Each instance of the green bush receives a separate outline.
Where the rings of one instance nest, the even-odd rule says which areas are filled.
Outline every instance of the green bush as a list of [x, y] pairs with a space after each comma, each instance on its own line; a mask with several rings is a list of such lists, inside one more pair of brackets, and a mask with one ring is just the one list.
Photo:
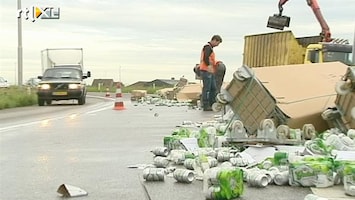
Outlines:
[[29, 106], [37, 104], [37, 97], [35, 89], [31, 88], [23, 87], [18, 87], [12, 86], [14, 87], [6, 88], [0, 88], [0, 110], [9, 108], [20, 107]]

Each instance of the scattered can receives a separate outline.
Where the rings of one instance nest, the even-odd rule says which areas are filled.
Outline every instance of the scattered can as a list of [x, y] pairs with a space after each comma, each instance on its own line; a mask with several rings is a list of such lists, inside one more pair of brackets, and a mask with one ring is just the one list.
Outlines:
[[272, 172], [274, 171], [265, 170], [267, 169], [263, 169], [262, 168], [261, 173], [265, 174], [265, 175], [268, 179], [268, 184], [273, 183], [273, 179], [274, 179], [276, 173]]
[[147, 181], [164, 181], [165, 174], [165, 170], [162, 168], [145, 168], [143, 171], [143, 178]]
[[185, 159], [185, 154], [188, 152], [184, 150], [171, 150], [170, 154], [170, 158], [175, 164], [179, 165], [183, 165], [186, 158]]
[[184, 166], [185, 168], [190, 170], [194, 170], [194, 166], [196, 165], [195, 161], [196, 163], [195, 159], [186, 159], [184, 162]]
[[159, 156], [167, 157], [169, 153], [169, 151], [167, 147], [157, 147], [153, 149], [152, 152], [154, 155]]
[[217, 160], [220, 162], [228, 161], [230, 158], [230, 152], [224, 151], [219, 151], [217, 154]]
[[273, 165], [272, 161], [270, 160], [266, 160], [262, 162], [262, 165], [263, 169], [268, 169], [272, 167]]
[[231, 162], [227, 161], [224, 161], [226, 162], [221, 163], [220, 167], [223, 168], [229, 168], [233, 167], [233, 164]]
[[216, 198], [215, 195], [216, 197], [216, 193], [220, 191], [220, 187], [218, 186], [211, 186], [211, 188], [210, 186], [206, 192], [205, 190], [205, 195], [206, 199], [212, 200]]
[[218, 163], [217, 159], [213, 157], [207, 157], [207, 160], [210, 168], [217, 167]]
[[263, 173], [261, 171], [255, 170], [248, 173], [247, 182], [250, 186], [257, 187], [266, 187], [268, 185], [269, 181], [268, 177]]
[[212, 199], [210, 200], [216, 199], [216, 193], [217, 193], [222, 189], [218, 186], [212, 186], [210, 187], [209, 187], [207, 191], [206, 190], [205, 195], [206, 199]]
[[274, 183], [277, 185], [285, 185], [289, 183], [289, 171], [283, 171], [276, 173], [274, 177]]
[[169, 161], [168, 158], [160, 156], [156, 156], [153, 161], [155, 166], [158, 168], [165, 168], [169, 165]]
[[173, 177], [179, 182], [186, 183], [190, 183], [195, 180], [195, 175], [193, 171], [185, 169], [177, 169], [173, 172]]
[[233, 157], [235, 158], [230, 158], [230, 160], [229, 160], [233, 165], [234, 166], [240, 167], [244, 167], [248, 165], [249, 163], [247, 159], [240, 157]]

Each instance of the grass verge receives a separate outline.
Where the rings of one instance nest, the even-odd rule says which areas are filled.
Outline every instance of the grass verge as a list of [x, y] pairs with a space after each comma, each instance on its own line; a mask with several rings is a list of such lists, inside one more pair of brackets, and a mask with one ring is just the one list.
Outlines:
[[37, 104], [37, 96], [35, 90], [30, 88], [24, 87], [18, 87], [12, 86], [9, 88], [0, 88], [0, 110], [10, 108], [20, 107], [29, 106]]
[[[36, 88], [23, 87], [13, 86], [9, 87], [11, 88], [0, 88], [0, 110], [5, 109], [19, 107], [31, 106], [37, 104], [37, 101]], [[163, 88], [161, 87], [122, 87], [122, 93], [129, 93], [133, 90], [146, 90], [148, 94], [155, 94], [159, 90]], [[106, 92], [106, 88], [104, 89], [102, 88], [100, 89], [96, 87], [88, 86], [87, 88], [88, 92]], [[111, 87], [113, 88], [109, 88], [109, 92], [114, 93], [115, 93], [117, 88], [115, 87]]]

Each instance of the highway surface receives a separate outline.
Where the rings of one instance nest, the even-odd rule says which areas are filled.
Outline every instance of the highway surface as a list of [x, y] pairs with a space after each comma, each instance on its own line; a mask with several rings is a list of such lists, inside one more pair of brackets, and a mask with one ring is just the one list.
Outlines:
[[[164, 182], [147, 182], [142, 179], [142, 169], [132, 168], [127, 166], [143, 164], [152, 164], [153, 155], [150, 151], [155, 147], [163, 145], [163, 137], [171, 134], [173, 130], [185, 120], [200, 122], [212, 119], [215, 113], [191, 109], [185, 106], [175, 107], [144, 105], [136, 105], [130, 102], [128, 95], [124, 95], [125, 110], [114, 110], [114, 98], [104, 98], [104, 94], [97, 94], [100, 98], [89, 96], [85, 105], [80, 106], [73, 102], [62, 102], [48, 106], [41, 107], [37, 106], [4, 110], [0, 110], [0, 200], [44, 200], [63, 199], [56, 191], [61, 184], [67, 184], [79, 187], [88, 192], [87, 196], [74, 198], [85, 200], [111, 200], [116, 199], [139, 200], [149, 199], [156, 200], [184, 200], [188, 199], [201, 200], [205, 199], [202, 190], [202, 181], [195, 180], [192, 184], [179, 184], [172, 178], [167, 177]], [[264, 188], [250, 188], [245, 184], [245, 191], [240, 200], [247, 200], [263, 199], [268, 200], [281, 200], [285, 199], [302, 200], [310, 192], [309, 188], [294, 187], [268, 186]]]

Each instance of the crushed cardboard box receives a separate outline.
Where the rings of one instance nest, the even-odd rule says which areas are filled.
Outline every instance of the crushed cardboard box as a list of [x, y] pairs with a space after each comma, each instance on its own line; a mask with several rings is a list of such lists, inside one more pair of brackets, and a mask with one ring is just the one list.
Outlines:
[[202, 90], [202, 84], [198, 83], [194, 84], [189, 84], [184, 86], [176, 95], [176, 97], [178, 101], [191, 100], [196, 100], [200, 99], [200, 97]]
[[147, 90], [132, 90], [131, 93], [131, 99], [133, 100], [137, 100], [143, 97], [146, 97], [147, 93]]
[[[328, 124], [321, 117], [322, 112], [327, 108], [335, 106], [336, 93], [334, 88], [336, 83], [343, 75], [347, 68], [347, 65], [337, 62], [327, 62], [329, 63], [306, 64], [251, 68], [244, 66], [237, 70], [237, 74], [240, 69], [248, 72], [246, 80], [240, 77], [234, 77], [233, 81], [228, 85], [226, 89], [229, 94], [234, 100], [230, 103], [233, 111], [241, 118], [246, 127], [253, 127], [252, 131], [255, 132], [260, 122], [258, 118], [273, 118], [275, 125], [286, 124], [292, 128], [297, 127], [301, 127], [305, 124], [313, 124], [317, 131], [323, 131], [329, 128]], [[255, 84], [249, 84], [247, 80], [254, 80]], [[244, 100], [243, 105], [238, 105]], [[254, 118], [250, 119], [253, 114]]]

